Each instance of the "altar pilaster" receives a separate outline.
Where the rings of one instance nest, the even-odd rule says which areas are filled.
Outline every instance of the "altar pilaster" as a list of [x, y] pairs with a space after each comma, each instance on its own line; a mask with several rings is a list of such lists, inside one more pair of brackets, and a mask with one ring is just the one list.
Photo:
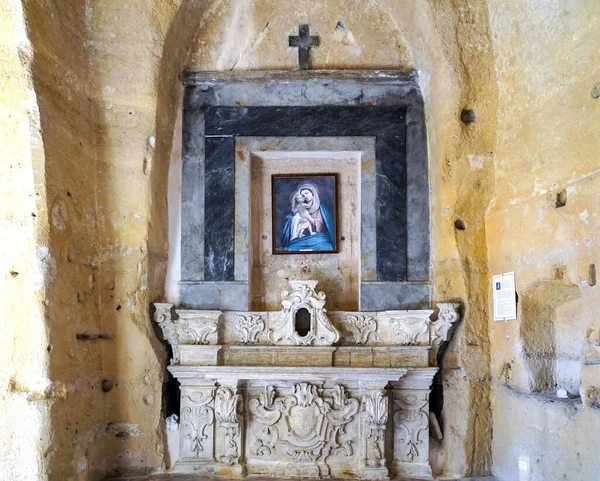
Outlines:
[[242, 429], [244, 424], [242, 410], [242, 397], [238, 390], [238, 380], [224, 380], [217, 389], [215, 396], [215, 458], [218, 464], [217, 469], [217, 474], [229, 477], [241, 477], [244, 473], [243, 466], [239, 463], [243, 449], [242, 443], [243, 437]]
[[363, 386], [363, 393], [361, 410], [362, 412], [361, 433], [360, 437], [361, 441], [361, 466], [360, 464], [361, 477], [367, 479], [389, 479], [389, 473], [385, 453], [386, 428], [388, 421], [389, 403], [388, 394], [383, 383], [373, 385]]
[[191, 472], [201, 471], [210, 473], [215, 472], [216, 462], [214, 455], [215, 449], [214, 434], [215, 412], [215, 399], [216, 383], [212, 381], [204, 381], [198, 380], [191, 384], [181, 384], [181, 412], [180, 435], [180, 457], [174, 466], [178, 471]]
[[391, 466], [394, 477], [400, 478], [407, 477], [432, 478], [432, 472], [429, 462], [429, 396], [433, 377], [437, 371], [437, 367], [428, 369], [409, 370], [406, 376], [397, 381], [392, 382], [394, 439], [393, 443], [394, 459]]

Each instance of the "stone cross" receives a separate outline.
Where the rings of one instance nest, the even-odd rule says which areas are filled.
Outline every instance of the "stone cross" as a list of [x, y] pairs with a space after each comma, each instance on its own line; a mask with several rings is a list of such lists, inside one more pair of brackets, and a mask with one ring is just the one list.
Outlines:
[[299, 70], [309, 70], [309, 51], [311, 47], [319, 47], [319, 36], [309, 36], [309, 24], [299, 24], [299, 36], [289, 36], [289, 47], [298, 47], [298, 54]]

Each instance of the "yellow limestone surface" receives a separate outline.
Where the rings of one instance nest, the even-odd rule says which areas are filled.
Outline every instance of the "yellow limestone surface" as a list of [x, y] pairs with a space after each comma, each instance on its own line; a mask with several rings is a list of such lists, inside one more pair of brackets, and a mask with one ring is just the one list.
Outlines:
[[[321, 36], [321, 46], [311, 52], [312, 68], [418, 69], [426, 105], [432, 222], [432, 280], [435, 301], [460, 300], [465, 304], [465, 317], [443, 362], [442, 381], [444, 386], [443, 441], [432, 444], [432, 465], [436, 474], [477, 475], [494, 471], [506, 479], [518, 479], [518, 456], [527, 456], [538, 471], [533, 479], [560, 480], [565, 470], [579, 473], [566, 479], [592, 479], [599, 411], [582, 403], [572, 416], [507, 386], [506, 363], [527, 374], [520, 350], [521, 320], [497, 325], [490, 320], [490, 274], [517, 270], [517, 288], [536, 306], [537, 299], [556, 295], [552, 288], [535, 289], [536, 282], [556, 281], [577, 287], [581, 294], [555, 308], [557, 319], [572, 319], [583, 336], [598, 321], [598, 288], [582, 284], [591, 263], [598, 262], [598, 100], [591, 96], [598, 83], [598, 7], [592, 2], [473, 0], [211, 0], [85, 0], [0, 0], [0, 128], [2, 231], [2, 337], [3, 368], [0, 373], [0, 470], [15, 479], [98, 480], [108, 474], [143, 474], [169, 468], [161, 406], [166, 353], [154, 333], [149, 316], [149, 302], [163, 300], [168, 250], [167, 186], [170, 165], [176, 165], [180, 135], [176, 120], [182, 103], [178, 74], [185, 68], [208, 70], [296, 68], [297, 53], [287, 47], [287, 36], [297, 33], [298, 23], [310, 23], [311, 33]], [[599, 382], [596, 367], [587, 365], [580, 374], [591, 400]], [[459, 121], [462, 108], [475, 108], [478, 121], [466, 126]], [[555, 190], [568, 190], [567, 206], [553, 208]], [[567, 460], [555, 472], [547, 459]], [[458, 218], [467, 229], [455, 230]], [[569, 429], [550, 431], [554, 425]]]

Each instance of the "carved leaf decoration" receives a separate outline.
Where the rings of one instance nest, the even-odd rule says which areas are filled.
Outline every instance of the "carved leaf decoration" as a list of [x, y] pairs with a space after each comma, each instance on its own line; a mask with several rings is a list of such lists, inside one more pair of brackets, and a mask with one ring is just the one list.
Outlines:
[[268, 426], [273, 426], [280, 419], [282, 414], [281, 409], [281, 402], [275, 403], [273, 402], [275, 394], [274, 388], [271, 386], [267, 386], [261, 394], [259, 399], [251, 399], [248, 404], [249, 410], [256, 417], [259, 422]]
[[359, 411], [359, 404], [356, 399], [348, 398], [343, 387], [338, 385], [334, 387], [333, 394], [333, 398], [334, 402], [333, 409], [328, 410], [326, 416], [327, 420], [335, 427], [342, 426], [351, 421], [354, 416]]
[[205, 432], [202, 432], [201, 437], [195, 437], [192, 441], [192, 451], [195, 453], [197, 457], [199, 456], [200, 452], [204, 451], [204, 450], [202, 442], [203, 441], [209, 437], [203, 433]]
[[345, 321], [349, 329], [353, 334], [354, 339], [354, 343], [361, 345], [367, 344], [372, 334], [374, 339], [378, 340], [377, 329], [377, 321], [371, 316], [349, 316], [350, 317]]
[[261, 404], [266, 408], [270, 408], [273, 404], [275, 397], [275, 390], [273, 386], [266, 386], [261, 392], [259, 395]]
[[237, 424], [237, 406], [240, 398], [239, 394], [233, 394], [232, 390], [226, 387], [218, 387], [215, 398], [215, 414], [217, 421], [223, 424]]
[[388, 398], [380, 391], [373, 391], [372, 393], [363, 397], [363, 409], [366, 415], [366, 424], [373, 427], [386, 426], [388, 415]]
[[258, 343], [258, 335], [265, 330], [265, 321], [259, 316], [250, 315], [246, 316], [239, 316], [236, 321], [235, 328], [239, 341], [243, 344], [254, 344]]

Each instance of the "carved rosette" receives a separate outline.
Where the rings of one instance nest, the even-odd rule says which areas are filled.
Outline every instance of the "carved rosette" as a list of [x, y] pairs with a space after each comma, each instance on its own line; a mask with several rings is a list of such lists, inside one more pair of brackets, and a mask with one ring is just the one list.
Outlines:
[[420, 390], [399, 390], [395, 392], [394, 407], [395, 411], [393, 416], [394, 426], [396, 430], [395, 443], [397, 444], [395, 448], [396, 456], [400, 461], [409, 462], [428, 462], [428, 433], [429, 419], [428, 414], [429, 392]]
[[213, 461], [213, 431], [212, 427], [215, 419], [214, 406], [214, 387], [204, 388], [183, 388], [181, 399], [180, 448], [182, 458], [197, 458], [203, 461]]
[[228, 387], [221, 386], [217, 389], [215, 397], [215, 417], [217, 422], [216, 445], [216, 458], [218, 462], [228, 465], [233, 465], [238, 463], [241, 455], [241, 431], [239, 415], [239, 410], [240, 394], [234, 394], [233, 390]]
[[329, 469], [325, 461], [328, 456], [353, 456], [353, 440], [344, 440], [345, 426], [352, 421], [359, 410], [359, 401], [348, 396], [343, 386], [335, 385], [326, 397], [318, 386], [308, 383], [297, 383], [292, 386], [289, 394], [282, 393], [278, 396], [273, 386], [266, 386], [257, 397], [249, 401], [249, 410], [253, 417], [262, 427], [254, 439], [251, 451], [255, 456], [264, 457], [274, 455], [290, 464], [290, 475], [301, 473], [319, 476], [329, 474]]
[[[283, 291], [281, 295], [282, 299], [282, 309], [279, 319], [268, 333], [268, 339], [275, 344], [286, 345], [331, 345], [339, 340], [340, 336], [338, 331], [328, 319], [324, 308], [326, 297], [324, 293], [315, 291], [317, 280], [301, 281], [288, 281], [294, 290], [290, 291]], [[297, 311], [303, 308], [310, 313], [310, 329], [306, 336], [299, 336], [295, 329], [295, 318]]]
[[235, 329], [238, 339], [241, 344], [255, 344], [259, 342], [258, 335], [264, 331], [265, 327], [265, 321], [260, 316], [252, 315], [239, 315], [235, 322]]
[[379, 390], [364, 394], [362, 401], [362, 408], [364, 415], [363, 421], [364, 443], [364, 467], [369, 468], [384, 468], [386, 464], [385, 453], [385, 431], [388, 418], [388, 399], [385, 393]]

